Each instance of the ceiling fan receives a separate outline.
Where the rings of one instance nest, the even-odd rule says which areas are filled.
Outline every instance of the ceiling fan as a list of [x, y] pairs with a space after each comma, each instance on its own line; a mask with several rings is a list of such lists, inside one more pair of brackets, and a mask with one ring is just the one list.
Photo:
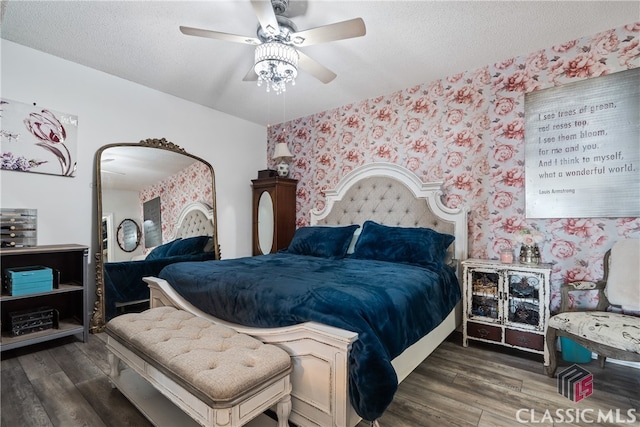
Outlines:
[[298, 31], [296, 26], [286, 15], [290, 0], [250, 0], [259, 22], [256, 37], [238, 35], [209, 30], [180, 26], [180, 31], [186, 35], [197, 36], [251, 45], [256, 47], [254, 65], [244, 77], [243, 81], [258, 81], [258, 86], [266, 81], [268, 91], [272, 89], [279, 93], [286, 90], [286, 83], [295, 84], [295, 78], [299, 67], [325, 84], [330, 82], [337, 77], [335, 73], [302, 52], [298, 48], [334, 41], [363, 36], [367, 33], [363, 18], [357, 18], [306, 30]]

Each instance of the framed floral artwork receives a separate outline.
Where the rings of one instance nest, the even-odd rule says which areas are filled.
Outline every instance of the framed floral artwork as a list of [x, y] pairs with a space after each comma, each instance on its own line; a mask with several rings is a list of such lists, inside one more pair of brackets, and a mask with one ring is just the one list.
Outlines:
[[0, 120], [1, 126], [0, 133], [1, 169], [25, 172], [30, 172], [75, 177], [77, 161], [77, 134], [78, 120], [76, 115], [55, 111], [32, 104], [25, 103], [2, 98], [0, 102]]

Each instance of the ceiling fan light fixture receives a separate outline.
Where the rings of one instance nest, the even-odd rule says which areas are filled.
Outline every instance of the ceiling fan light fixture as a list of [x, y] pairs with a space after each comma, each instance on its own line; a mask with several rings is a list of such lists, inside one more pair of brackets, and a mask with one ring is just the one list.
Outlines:
[[278, 30], [274, 27], [270, 25], [269, 24], [266, 28], [267, 33], [273, 36], [274, 35], [278, 34]]
[[258, 87], [265, 83], [267, 92], [274, 90], [278, 95], [286, 90], [286, 84], [290, 83], [295, 86], [295, 79], [297, 76], [299, 55], [295, 48], [285, 44], [277, 42], [266, 42], [256, 47], [255, 52], [254, 70], [258, 76]]

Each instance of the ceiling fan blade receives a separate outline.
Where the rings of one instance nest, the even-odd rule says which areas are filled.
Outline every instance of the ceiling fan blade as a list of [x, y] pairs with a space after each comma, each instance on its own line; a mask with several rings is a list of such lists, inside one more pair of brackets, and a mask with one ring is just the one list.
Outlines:
[[253, 65], [246, 74], [243, 79], [243, 81], [256, 81], [258, 80], [258, 76], [255, 71]]
[[261, 43], [259, 39], [254, 37], [237, 35], [215, 31], [195, 28], [183, 26], [179, 26], [180, 30], [183, 34], [188, 35], [209, 38], [233, 42], [254, 45], [258, 45]]
[[256, 14], [261, 27], [267, 35], [275, 35], [279, 34], [280, 30], [274, 10], [271, 1], [259, 0], [251, 0], [252, 5]]
[[337, 75], [333, 72], [319, 63], [302, 52], [298, 51], [299, 57], [299, 67], [310, 74], [317, 79], [326, 84], [330, 82], [335, 79]]
[[366, 27], [362, 17], [314, 28], [297, 32], [290, 36], [295, 46], [300, 47], [304, 47], [316, 44], [351, 38], [363, 36], [366, 34]]

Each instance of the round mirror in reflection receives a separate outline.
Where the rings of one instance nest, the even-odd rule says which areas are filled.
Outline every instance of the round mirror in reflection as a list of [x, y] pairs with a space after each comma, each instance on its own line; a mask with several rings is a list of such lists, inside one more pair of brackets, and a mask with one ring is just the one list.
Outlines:
[[131, 219], [124, 219], [119, 225], [117, 231], [117, 241], [118, 245], [123, 251], [128, 252], [132, 252], [140, 245], [141, 231], [139, 225], [135, 221]]

